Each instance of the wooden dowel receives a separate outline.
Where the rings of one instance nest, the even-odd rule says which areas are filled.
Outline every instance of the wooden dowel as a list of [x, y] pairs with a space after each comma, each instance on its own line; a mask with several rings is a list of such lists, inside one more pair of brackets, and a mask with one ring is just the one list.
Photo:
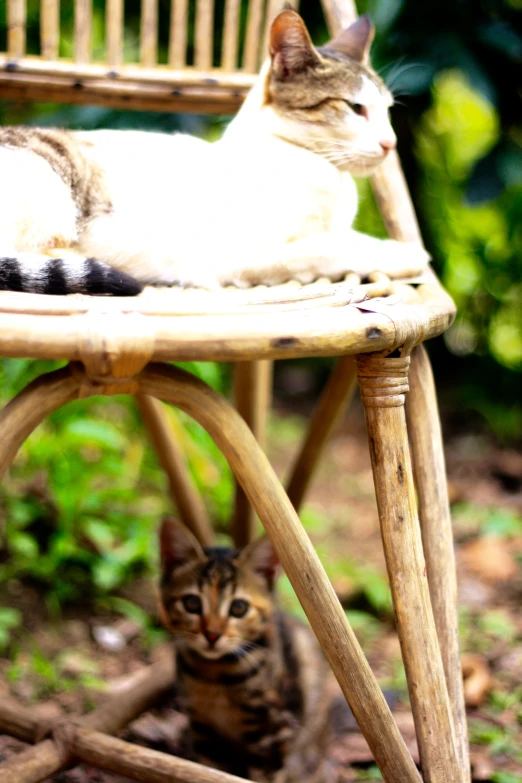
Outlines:
[[188, 20], [188, 0], [172, 0], [171, 5], [170, 31], [169, 38], [169, 64], [171, 68], [183, 69], [186, 63], [187, 36]]
[[417, 514], [404, 407], [405, 394], [408, 388], [407, 377], [409, 358], [392, 359], [360, 354], [357, 358], [361, 395], [364, 405], [381, 531], [403, 659], [405, 667], [425, 783], [464, 783], [467, 774], [461, 768], [457, 752], [454, 728], [430, 598]]
[[295, 512], [267, 459], [249, 428], [231, 405], [204, 383], [179, 369], [169, 366], [150, 364], [139, 376], [140, 392], [155, 396], [180, 408], [190, 415], [206, 429], [224, 454], [271, 538], [280, 560], [298, 596], [387, 783], [419, 783], [420, 777], [349, 623], [316, 553]]
[[13, 699], [3, 696], [0, 700], [0, 734], [7, 734], [16, 738], [22, 741], [32, 743], [37, 741], [40, 727], [40, 723], [37, 715], [34, 710], [23, 706]]
[[[76, 719], [76, 723], [88, 729], [93, 729], [110, 734], [116, 732], [156, 702], [160, 695], [172, 685], [175, 677], [174, 655], [165, 658], [145, 670], [140, 678], [135, 678], [132, 686], [122, 693], [108, 698], [102, 705], [86, 716]], [[65, 730], [64, 741], [48, 739], [0, 764], [0, 783], [37, 783], [67, 767], [71, 761], [71, 753], [67, 741], [68, 726]], [[11, 700], [0, 699], [0, 728], [26, 741], [34, 741], [38, 732], [42, 732], [42, 725], [31, 709], [15, 703]], [[49, 730], [53, 728], [51, 723]]]
[[247, 26], [243, 56], [243, 70], [248, 73], [257, 73], [259, 66], [259, 56], [261, 40], [261, 35], [263, 15], [263, 0], [250, 0], [248, 8]]
[[158, 44], [158, 0], [142, 0], [141, 7], [140, 51], [140, 62], [142, 66], [151, 68], [157, 64]]
[[226, 0], [225, 7], [222, 48], [221, 61], [221, 67], [226, 71], [235, 71], [238, 65], [240, 6], [241, 8], [240, 0]]
[[41, 0], [40, 23], [41, 28], [40, 32], [42, 57], [46, 60], [54, 60], [58, 57], [59, 49], [59, 0]]
[[214, 5], [213, 0], [196, 0], [195, 41], [195, 59], [194, 63], [197, 69], [208, 70], [212, 68], [213, 64], [213, 36], [214, 14]]
[[339, 359], [333, 369], [327, 384], [316, 406], [309, 424], [305, 439], [292, 469], [287, 486], [287, 494], [295, 509], [299, 511], [318, 462], [331, 435], [353, 396], [356, 386], [357, 377], [354, 357], [348, 356]]
[[0, 777], [1, 783], [38, 783], [65, 768], [69, 761], [69, 756], [66, 748], [58, 746], [52, 739], [48, 739], [13, 756], [8, 760], [0, 764]]
[[170, 420], [162, 403], [154, 398], [138, 395], [137, 400], [140, 411], [161, 464], [168, 477], [170, 486], [170, 492], [175, 506], [178, 510], [182, 521], [193, 533], [203, 546], [211, 546], [214, 539], [212, 528], [202, 499], [190, 475], [182, 452], [175, 439]]
[[74, 57], [75, 63], [82, 65], [90, 62], [92, 55], [92, 0], [74, 0], [75, 15], [74, 16], [74, 41], [75, 45], [74, 52]]
[[15, 59], [23, 57], [25, 53], [26, 43], [26, 0], [8, 0], [7, 5], [7, 42], [8, 56]]
[[[258, 361], [256, 362], [238, 362], [234, 368], [234, 400], [236, 409], [243, 418], [250, 428], [261, 448], [265, 447], [267, 419], [271, 401], [272, 375], [272, 361]], [[240, 484], [236, 482], [235, 509], [232, 537], [236, 546], [242, 549], [255, 535], [255, 513]]]
[[170, 755], [156, 751], [111, 737], [97, 731], [88, 730], [83, 727], [66, 733], [66, 740], [71, 751], [78, 759], [94, 766], [147, 783], [245, 783], [244, 779], [227, 773]]
[[124, 0], [106, 0], [106, 51], [107, 63], [111, 69], [117, 68], [123, 63], [123, 44], [124, 22]]
[[407, 398], [406, 409], [418, 498], [422, 539], [431, 599], [455, 726], [457, 745], [464, 780], [469, 782], [469, 757], [466, 716], [460, 660], [456, 576], [451, 517], [448, 498], [443, 445], [435, 386], [429, 358], [423, 345], [419, 345], [412, 351], [409, 377], [410, 390]]

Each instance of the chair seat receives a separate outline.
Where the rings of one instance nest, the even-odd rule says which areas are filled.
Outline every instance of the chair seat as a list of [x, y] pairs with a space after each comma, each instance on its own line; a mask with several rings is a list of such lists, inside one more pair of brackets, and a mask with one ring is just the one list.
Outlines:
[[455, 315], [454, 303], [429, 270], [421, 277], [405, 281], [392, 281], [380, 272], [363, 281], [353, 273], [337, 284], [324, 279], [305, 286], [294, 281], [273, 287], [259, 286], [248, 289], [227, 288], [212, 292], [204, 290], [148, 287], [136, 298], [116, 298], [75, 295], [63, 297], [7, 292], [0, 292], [0, 355], [13, 357], [82, 360], [85, 348], [91, 353], [93, 340], [100, 340], [114, 352], [133, 350], [128, 346], [149, 344], [150, 361], [200, 360], [223, 361], [328, 356], [390, 350], [437, 336], [448, 328]]

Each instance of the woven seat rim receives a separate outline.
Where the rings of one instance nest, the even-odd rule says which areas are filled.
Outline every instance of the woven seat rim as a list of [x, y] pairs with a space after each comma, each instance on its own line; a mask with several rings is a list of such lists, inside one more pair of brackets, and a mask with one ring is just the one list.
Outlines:
[[118, 339], [139, 341], [141, 333], [153, 346], [151, 359], [155, 361], [184, 360], [243, 360], [265, 358], [294, 358], [304, 356], [331, 356], [353, 353], [393, 350], [406, 342], [414, 344], [438, 335], [447, 329], [455, 316], [455, 306], [434, 275], [430, 271], [415, 282], [391, 281], [381, 275], [371, 282], [364, 283], [350, 278], [338, 284], [323, 280], [307, 285], [293, 283], [271, 288], [261, 286], [251, 289], [225, 289], [215, 292], [176, 289], [146, 289], [140, 297], [122, 298], [76, 296], [59, 297], [0, 292], [0, 355], [38, 358], [82, 360], [80, 347], [85, 344], [86, 333], [94, 327], [111, 340], [111, 350], [118, 350]]

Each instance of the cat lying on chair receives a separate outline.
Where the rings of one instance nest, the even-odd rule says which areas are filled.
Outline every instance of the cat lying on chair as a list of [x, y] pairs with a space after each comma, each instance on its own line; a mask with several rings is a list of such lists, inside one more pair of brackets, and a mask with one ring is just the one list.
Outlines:
[[357, 193], [352, 176], [368, 175], [397, 144], [387, 113], [393, 99], [380, 78], [367, 63], [373, 28], [365, 16], [326, 45], [315, 49], [300, 15], [287, 9], [275, 18], [270, 36], [270, 57], [241, 109], [220, 140], [212, 144], [189, 136], [129, 131], [72, 132], [24, 127], [0, 129], [0, 289], [57, 294], [72, 293], [136, 295], [146, 283], [214, 288], [223, 285], [276, 284], [292, 278], [306, 283], [323, 274], [337, 280], [351, 270], [362, 275], [378, 270], [396, 278], [421, 273], [428, 259], [421, 246], [371, 238], [351, 229], [357, 208]]

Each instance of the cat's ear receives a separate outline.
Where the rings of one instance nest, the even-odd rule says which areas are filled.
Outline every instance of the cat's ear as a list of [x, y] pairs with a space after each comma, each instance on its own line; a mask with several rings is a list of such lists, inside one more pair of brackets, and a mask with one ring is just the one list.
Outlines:
[[360, 63], [368, 64], [371, 44], [373, 40], [375, 30], [372, 23], [367, 15], [362, 15], [357, 21], [326, 44], [327, 48], [332, 49], [348, 56]]
[[273, 588], [281, 569], [277, 555], [273, 546], [269, 538], [265, 535], [250, 543], [241, 553], [239, 557], [239, 563], [243, 565], [247, 565], [250, 569], [262, 576], [266, 581], [270, 590]]
[[284, 81], [293, 77], [320, 62], [320, 58], [313, 45], [307, 29], [300, 15], [293, 10], [287, 9], [279, 13], [272, 24], [270, 36], [270, 54], [272, 61], [272, 71], [278, 80]]
[[163, 574], [169, 573], [190, 561], [201, 560], [205, 557], [203, 549], [197, 540], [187, 528], [180, 522], [172, 517], [165, 517], [162, 522], [160, 530], [160, 541], [161, 569]]

